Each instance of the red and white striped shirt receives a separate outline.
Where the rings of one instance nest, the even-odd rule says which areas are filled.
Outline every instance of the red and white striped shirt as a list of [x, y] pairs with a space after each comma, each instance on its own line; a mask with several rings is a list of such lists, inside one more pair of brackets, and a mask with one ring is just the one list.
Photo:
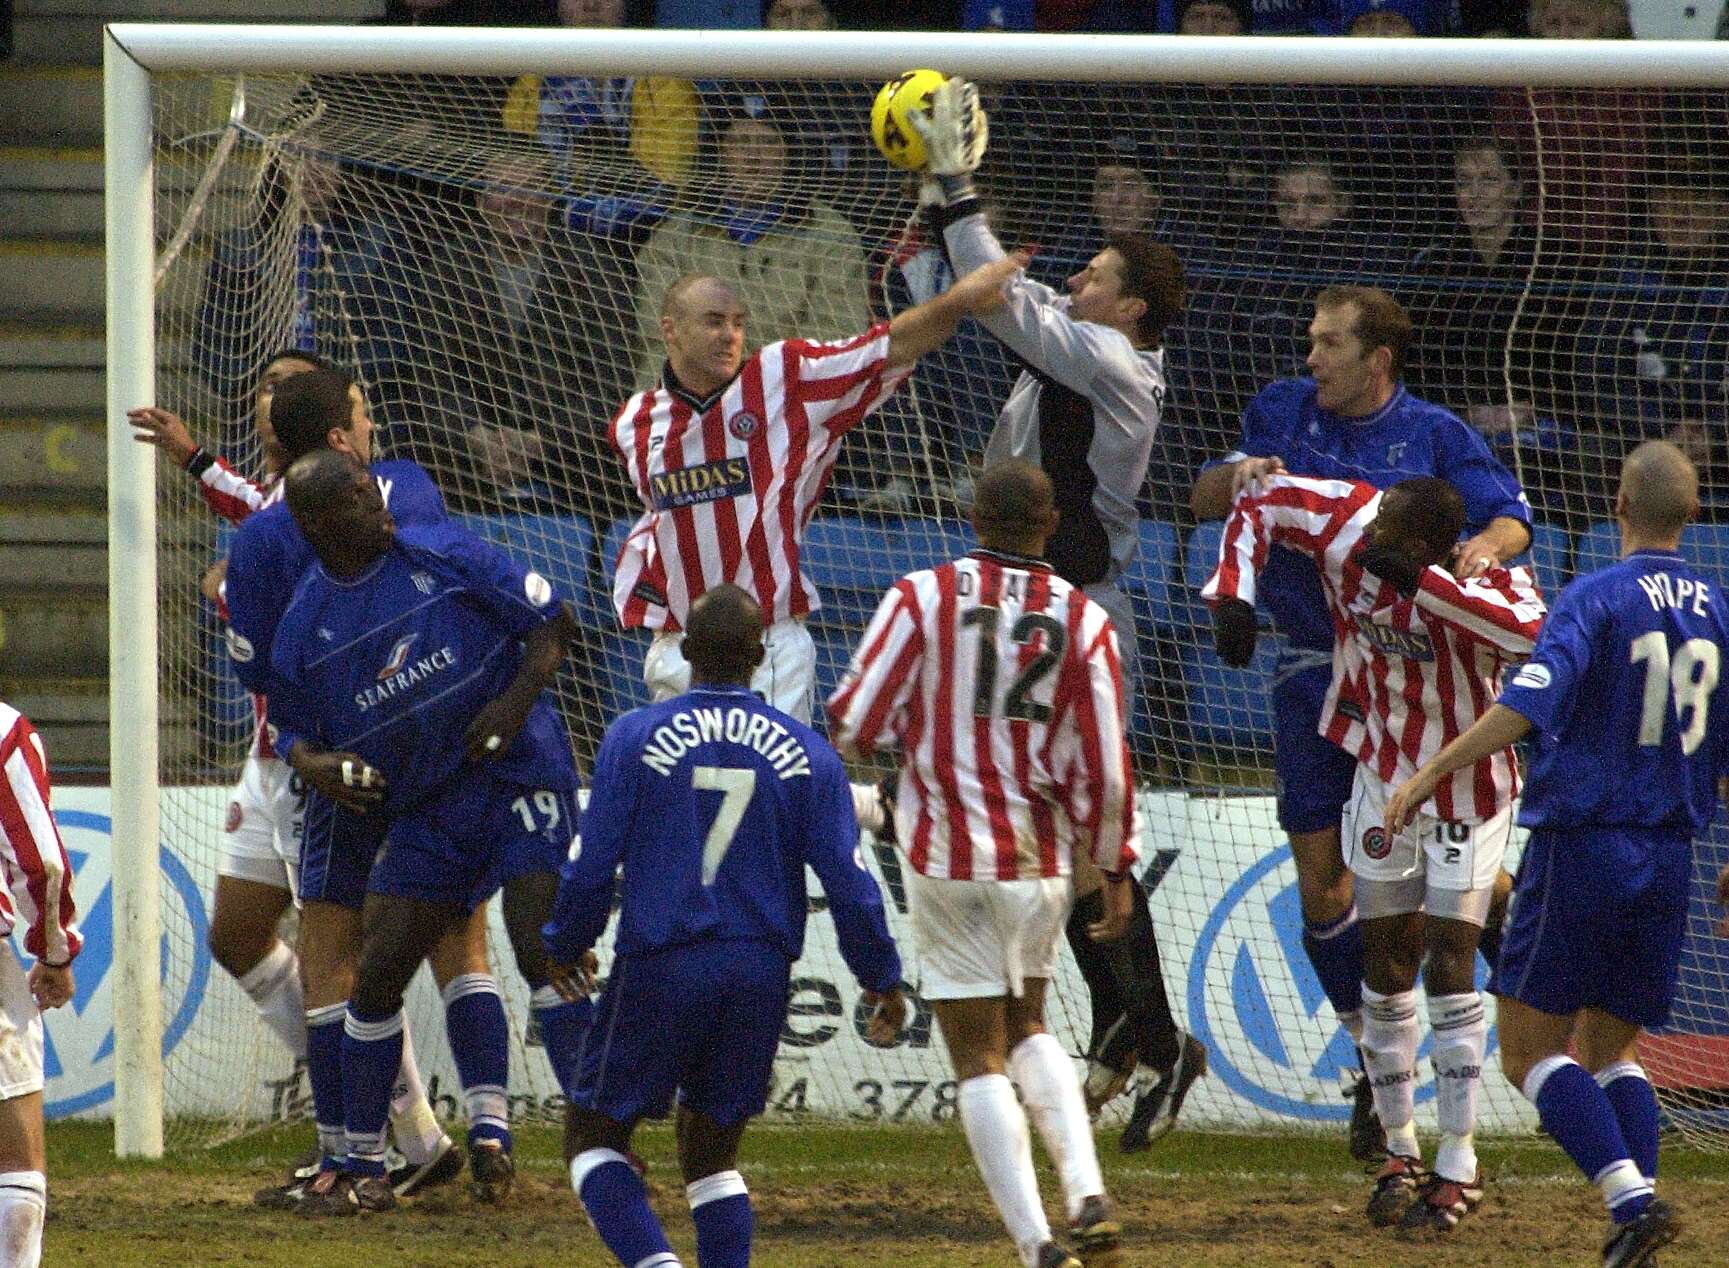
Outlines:
[[937, 878], [1010, 880], [1068, 875], [1074, 849], [1084, 849], [1105, 871], [1120, 872], [1137, 858], [1139, 837], [1116, 631], [1104, 610], [1039, 561], [981, 550], [955, 562], [905, 576], [887, 593], [859, 645], [846, 676], [827, 706], [832, 741], [854, 756], [898, 747], [902, 764], [895, 827], [913, 869]]
[[[1439, 750], [1477, 721], [1497, 699], [1502, 669], [1530, 654], [1546, 609], [1528, 570], [1495, 568], [1483, 576], [1459, 581], [1440, 565], [1423, 570], [1414, 599], [1364, 571], [1354, 558], [1379, 510], [1382, 494], [1369, 484], [1280, 475], [1267, 479], [1260, 494], [1240, 494], [1225, 528], [1219, 565], [1201, 593], [1209, 600], [1235, 598], [1254, 603], [1256, 577], [1274, 542], [1315, 558], [1335, 624], [1334, 675], [1321, 717], [1321, 734], [1352, 753], [1386, 785], [1402, 782]], [[1443, 780], [1425, 810], [1445, 821], [1487, 820], [1508, 804], [1518, 790], [1518, 771], [1511, 747]]]
[[[282, 481], [274, 476], [257, 481], [241, 476], [225, 459], [200, 450], [186, 469], [198, 480], [200, 494], [212, 512], [233, 524], [239, 524], [252, 514], [282, 499], [284, 487]], [[265, 696], [253, 692], [252, 697], [255, 720], [254, 756], [263, 760], [277, 757], [270, 742], [266, 720], [267, 701]], [[219, 615], [225, 624], [228, 619], [224, 585], [218, 600]]]
[[71, 867], [50, 810], [50, 783], [42, 741], [26, 717], [0, 701], [0, 936], [9, 936], [20, 921], [25, 926], [24, 947], [31, 955], [55, 965], [68, 964], [80, 951], [83, 941], [76, 926]]
[[693, 600], [717, 584], [734, 583], [756, 596], [769, 622], [806, 614], [820, 606], [815, 587], [799, 566], [802, 534], [822, 494], [845, 433], [881, 404], [913, 367], [890, 368], [888, 324], [880, 323], [858, 337], [830, 343], [793, 340], [768, 345], [747, 359], [734, 381], [705, 401], [667, 383], [631, 397], [612, 420], [611, 436], [646, 507], [617, 560], [613, 596], [621, 622], [626, 626], [679, 630]]
[[280, 497], [280, 481], [273, 476], [259, 482], [242, 476], [223, 458], [200, 450], [189, 463], [187, 469], [199, 483], [199, 492], [213, 513], [236, 525], [253, 513], [271, 504]]

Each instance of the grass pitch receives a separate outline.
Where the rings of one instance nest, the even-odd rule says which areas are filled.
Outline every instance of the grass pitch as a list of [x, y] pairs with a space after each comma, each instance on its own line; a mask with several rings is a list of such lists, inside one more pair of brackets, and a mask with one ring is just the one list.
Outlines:
[[[116, 1163], [106, 1125], [62, 1123], [49, 1130], [50, 1210], [43, 1261], [49, 1265], [245, 1265], [266, 1268], [381, 1268], [385, 1265], [605, 1268], [611, 1261], [567, 1188], [554, 1131], [531, 1128], [518, 1132], [519, 1189], [503, 1211], [473, 1206], [460, 1183], [417, 1200], [394, 1216], [319, 1221], [253, 1209], [250, 1192], [277, 1179], [310, 1138], [307, 1128], [282, 1129], [155, 1164]], [[1128, 1227], [1129, 1264], [1189, 1268], [1336, 1268], [1409, 1264], [1438, 1268], [1596, 1265], [1605, 1222], [1599, 1200], [1556, 1147], [1541, 1141], [1485, 1142], [1482, 1151], [1490, 1188], [1482, 1208], [1444, 1241], [1421, 1244], [1369, 1227], [1361, 1214], [1369, 1182], [1335, 1137], [1259, 1137], [1178, 1132], [1139, 1157], [1124, 1158], [1101, 1136], [1107, 1179]], [[872, 1130], [810, 1125], [758, 1125], [746, 1137], [742, 1165], [757, 1209], [755, 1263], [762, 1268], [1013, 1268], [1017, 1259], [977, 1178], [957, 1124], [945, 1127]], [[1664, 1265], [1729, 1266], [1729, 1159], [1665, 1149], [1661, 1189], [1688, 1221], [1681, 1241], [1662, 1255]], [[695, 1268], [694, 1239], [667, 1128], [651, 1126], [637, 1134], [659, 1211], [675, 1249]], [[1059, 1193], [1054, 1176], [1040, 1170], [1048, 1204]]]

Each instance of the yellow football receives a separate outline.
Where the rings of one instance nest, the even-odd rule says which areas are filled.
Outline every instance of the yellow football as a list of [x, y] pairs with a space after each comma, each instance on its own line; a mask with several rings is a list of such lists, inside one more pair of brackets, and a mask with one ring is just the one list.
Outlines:
[[930, 112], [933, 91], [948, 78], [941, 72], [930, 69], [917, 69], [903, 73], [883, 86], [875, 98], [871, 114], [871, 133], [876, 146], [891, 165], [905, 170], [918, 171], [926, 165], [925, 147], [922, 139], [912, 126], [909, 117], [915, 111]]

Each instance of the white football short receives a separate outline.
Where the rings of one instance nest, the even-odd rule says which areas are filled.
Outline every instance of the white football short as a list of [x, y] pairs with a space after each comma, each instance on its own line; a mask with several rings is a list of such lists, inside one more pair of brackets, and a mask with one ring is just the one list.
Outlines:
[[27, 978], [16, 953], [8, 942], [0, 956], [0, 1101], [44, 1090], [44, 1031], [40, 1011], [28, 989]]
[[1385, 806], [1390, 794], [1387, 786], [1363, 765], [1358, 765], [1350, 798], [1340, 826], [1344, 860], [1357, 880], [1356, 901], [1360, 918], [1369, 919], [1426, 911], [1431, 915], [1483, 924], [1493, 886], [1501, 871], [1514, 822], [1511, 804], [1480, 823], [1447, 821], [1421, 814], [1395, 839], [1385, 831]]
[[[815, 676], [815, 644], [802, 620], [788, 617], [769, 626], [764, 635], [765, 658], [752, 680], [750, 687], [774, 707], [807, 725], [811, 722]], [[663, 632], [655, 637], [645, 657], [644, 678], [656, 703], [682, 694], [690, 689], [690, 666], [682, 652], [683, 633]]]
[[937, 879], [906, 870], [906, 883], [920, 975], [920, 995], [931, 1000], [1022, 996], [1025, 978], [1050, 979], [1056, 971], [1061, 940], [1071, 905], [1071, 889], [1068, 877], [1023, 879], [1014, 881]]
[[287, 763], [277, 758], [261, 758], [249, 755], [227, 811], [223, 844], [217, 866], [218, 874], [296, 892], [305, 814], [305, 792]]

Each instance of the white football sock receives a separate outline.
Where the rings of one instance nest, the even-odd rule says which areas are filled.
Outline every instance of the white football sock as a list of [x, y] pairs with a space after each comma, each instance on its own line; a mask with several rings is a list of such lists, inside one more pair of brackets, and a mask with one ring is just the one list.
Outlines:
[[432, 1160], [443, 1147], [448, 1139], [427, 1099], [417, 1064], [410, 1029], [405, 1025], [402, 1031], [402, 1060], [391, 1094], [390, 1119], [392, 1135], [396, 1146], [410, 1163], [421, 1165]]
[[299, 1062], [307, 1058], [304, 999], [297, 956], [294, 950], [278, 939], [270, 951], [249, 971], [237, 979], [238, 985], [255, 1005], [262, 1021]]
[[1437, 1078], [1437, 1115], [1442, 1137], [1435, 1159], [1435, 1171], [1445, 1178], [1467, 1184], [1477, 1176], [1478, 1161], [1474, 1147], [1474, 1128], [1488, 1028], [1481, 996], [1474, 992], [1427, 997], [1427, 1009], [1434, 1040], [1431, 1060]]
[[4, 1268], [38, 1268], [41, 1258], [42, 1236], [46, 1204], [46, 1181], [43, 1173], [35, 1171], [0, 1172], [0, 1253], [4, 1254]]
[[1104, 1194], [1100, 1166], [1082, 1092], [1073, 1064], [1059, 1042], [1043, 1032], [1024, 1039], [1009, 1056], [1009, 1072], [1024, 1101], [1026, 1109], [1062, 1180], [1069, 1218], [1077, 1216], [1085, 1198]]
[[874, 835], [880, 835], [886, 823], [886, 818], [877, 788], [873, 785], [855, 784], [850, 785], [856, 820], [861, 830], [870, 832]]
[[1051, 1238], [1038, 1190], [1027, 1122], [1009, 1078], [999, 1074], [986, 1074], [960, 1082], [957, 1100], [960, 1116], [974, 1160], [1024, 1264], [1033, 1265], [1039, 1247]]
[[1383, 996], [1363, 985], [1363, 1055], [1372, 1090], [1375, 1107], [1388, 1137], [1389, 1148], [1408, 1157], [1421, 1157], [1414, 1149], [1414, 1095], [1416, 1055], [1420, 1040], [1416, 993], [1411, 990]]

